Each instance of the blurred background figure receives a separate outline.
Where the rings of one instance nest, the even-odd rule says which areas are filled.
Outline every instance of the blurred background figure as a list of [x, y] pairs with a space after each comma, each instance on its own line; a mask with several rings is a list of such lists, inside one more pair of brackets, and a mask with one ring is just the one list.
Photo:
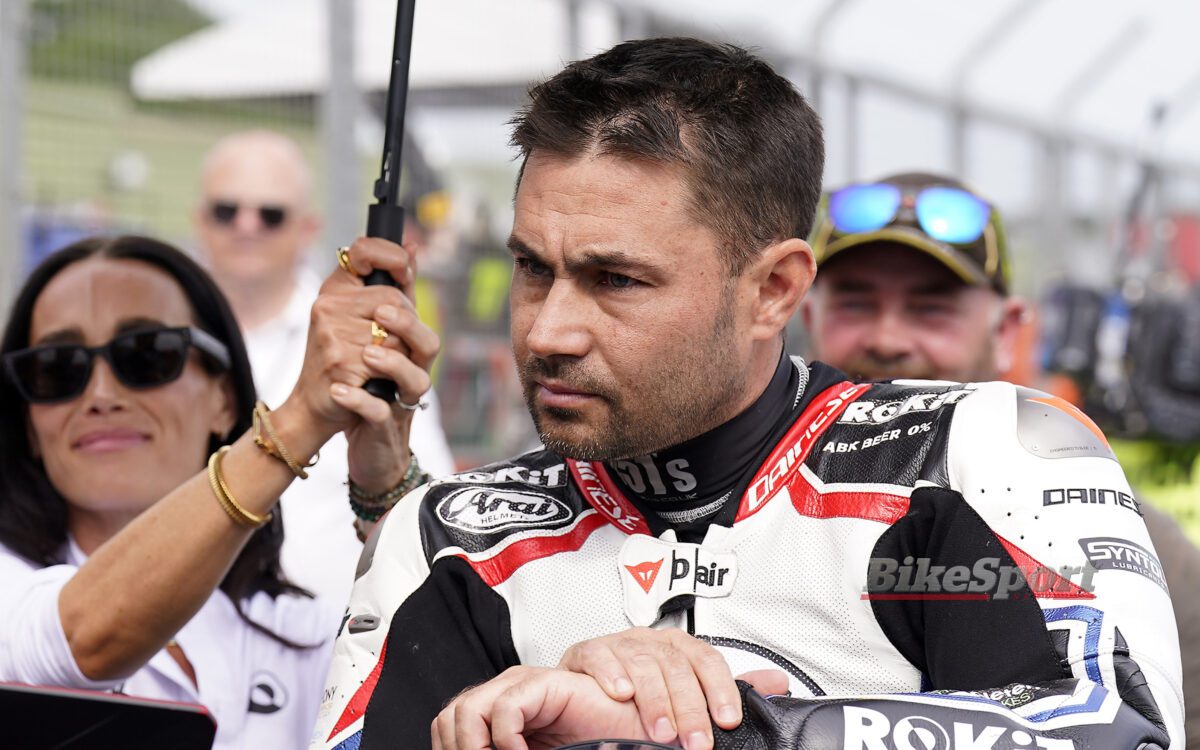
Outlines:
[[[272, 407], [283, 402], [297, 381], [304, 359], [311, 307], [322, 280], [305, 262], [309, 250], [321, 231], [321, 222], [312, 205], [312, 179], [299, 146], [285, 135], [263, 129], [229, 135], [213, 146], [204, 161], [200, 201], [194, 212], [195, 233], [214, 276], [226, 293], [243, 332], [260, 398]], [[325, 446], [307, 481], [293, 485], [283, 496], [286, 539], [281, 556], [284, 570], [294, 582], [333, 601], [346, 601], [361, 548], [352, 526], [355, 517], [344, 499], [348, 469], [345, 438], [338, 435]], [[435, 476], [451, 473], [455, 465], [440, 424], [440, 409], [434, 392], [425, 397], [430, 407], [415, 414], [409, 443], [424, 470]]]
[[[1012, 371], [1025, 304], [1009, 295], [1010, 274], [1007, 242], [998, 209], [953, 178], [926, 173], [905, 173], [832, 191], [823, 201], [811, 242], [819, 271], [802, 309], [813, 358], [841, 369], [856, 379], [920, 378], [969, 382], [1000, 379]], [[1170, 516], [1144, 501], [1140, 508], [1172, 592], [1187, 592], [1200, 575], [1200, 553]], [[1200, 744], [1200, 600], [1178, 593], [1173, 597], [1184, 671], [1189, 744]], [[1106, 512], [1114, 509], [1084, 506], [1080, 512]]]
[[[833, 192], [822, 205], [824, 213], [812, 242], [821, 271], [803, 309], [814, 358], [840, 368], [857, 379], [921, 378], [960, 381], [992, 380], [1012, 367], [1017, 334], [1025, 305], [1008, 294], [1008, 250], [999, 216], [955, 180], [912, 172]], [[918, 219], [928, 217], [926, 225], [941, 226], [956, 218], [969, 223], [970, 241], [955, 244], [929, 236]], [[959, 241], [965, 234], [944, 236]]]
[[[288, 580], [278, 564], [284, 524], [270, 510], [293, 475], [287, 467], [262, 453], [248, 437], [256, 395], [242, 339], [230, 309], [211, 278], [182, 252], [147, 237], [81, 240], [52, 256], [33, 273], [21, 291], [3, 334], [0, 386], [0, 613], [0, 681], [119, 692], [138, 697], [204, 705], [218, 724], [215, 748], [300, 747], [309, 737], [343, 603], [317, 600]], [[222, 504], [203, 468], [210, 455], [220, 455], [215, 475], [238, 501], [237, 511]]]

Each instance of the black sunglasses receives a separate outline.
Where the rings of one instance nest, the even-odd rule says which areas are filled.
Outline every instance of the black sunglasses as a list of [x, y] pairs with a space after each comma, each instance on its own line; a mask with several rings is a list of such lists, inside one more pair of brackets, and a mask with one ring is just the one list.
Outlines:
[[[209, 208], [212, 219], [217, 223], [223, 225], [230, 225], [235, 221], [238, 211], [244, 207], [235, 202], [221, 201], [215, 201], [210, 204]], [[288, 217], [288, 210], [282, 206], [272, 205], [263, 205], [256, 207], [261, 224], [268, 229], [275, 229], [281, 226]], [[252, 209], [250, 205], [243, 208]]]
[[189, 346], [193, 346], [213, 359], [224, 369], [229, 369], [231, 361], [227, 347], [211, 335], [195, 327], [142, 329], [119, 334], [106, 344], [90, 347], [79, 344], [49, 344], [10, 352], [3, 355], [6, 371], [22, 397], [30, 403], [53, 403], [76, 398], [84, 392], [90, 379], [95, 356], [99, 355], [107, 361], [119, 381], [129, 388], [144, 389], [160, 386], [177, 379], [181, 374], [186, 363]]

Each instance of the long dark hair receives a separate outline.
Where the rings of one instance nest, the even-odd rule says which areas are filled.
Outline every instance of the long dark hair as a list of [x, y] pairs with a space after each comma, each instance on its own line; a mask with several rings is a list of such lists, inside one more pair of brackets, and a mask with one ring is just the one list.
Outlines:
[[[227, 436], [211, 436], [208, 448], [210, 452], [232, 442], [250, 428], [256, 395], [244, 342], [228, 302], [209, 275], [184, 253], [160, 241], [140, 236], [93, 237], [72, 244], [51, 255], [32, 272], [17, 297], [0, 343], [0, 352], [6, 353], [28, 347], [34, 306], [45, 286], [67, 266], [90, 257], [136, 260], [147, 263], [168, 274], [182, 287], [199, 327], [222, 342], [228, 349], [232, 363], [228, 371], [236, 403], [236, 422]], [[36, 564], [46, 566], [65, 562], [60, 556], [67, 539], [67, 503], [54, 487], [29, 443], [26, 406], [10, 379], [0, 377], [0, 543]], [[241, 603], [261, 590], [272, 597], [287, 593], [312, 597], [309, 593], [286, 580], [281, 571], [280, 554], [284, 531], [279, 507], [275, 509], [272, 520], [253, 534], [219, 586], [233, 602], [241, 618], [253, 628], [286, 645], [299, 646], [248, 618]], [[207, 370], [218, 373], [217, 365], [202, 356]]]

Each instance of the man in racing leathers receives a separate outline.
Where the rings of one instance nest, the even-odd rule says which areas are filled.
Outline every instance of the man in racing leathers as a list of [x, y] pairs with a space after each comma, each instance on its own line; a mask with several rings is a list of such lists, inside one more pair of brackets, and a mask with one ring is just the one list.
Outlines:
[[[513, 345], [529, 407], [546, 449], [427, 485], [397, 507], [368, 540], [327, 685], [313, 747], [541, 747], [616, 732], [699, 748], [726, 747], [965, 748], [1165, 747], [1181, 736], [1178, 651], [1170, 603], [1140, 516], [1116, 500], [1129, 489], [1100, 432], [1067, 404], [1008, 384], [854, 383], [835, 369], [786, 357], [781, 334], [814, 277], [813, 254], [805, 241], [818, 198], [823, 154], [819, 120], [791, 85], [745, 51], [690, 40], [628, 42], [568, 68], [534, 90], [513, 134], [523, 154], [510, 247], [516, 260], [511, 295]], [[720, 654], [732, 675], [770, 668], [784, 671], [792, 698], [761, 699], [717, 686], [705, 704], [654, 716], [644, 691], [552, 668], [573, 645], [633, 627], [653, 628]], [[1114, 498], [1107, 510], [1065, 524], [1042, 511], [1045, 493], [1079, 502], [1082, 497]], [[763, 735], [763, 713], [776, 713], [772, 738]], [[654, 669], [692, 671], [692, 664], [658, 663]]]

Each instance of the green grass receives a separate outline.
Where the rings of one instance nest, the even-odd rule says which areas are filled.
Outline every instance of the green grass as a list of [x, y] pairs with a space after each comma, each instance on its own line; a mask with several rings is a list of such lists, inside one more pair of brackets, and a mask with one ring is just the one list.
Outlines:
[[[147, 108], [138, 104], [124, 90], [110, 84], [32, 78], [26, 91], [24, 143], [25, 203], [56, 209], [84, 204], [126, 228], [134, 228], [178, 241], [190, 236], [189, 214], [197, 199], [201, 159], [208, 148], [224, 134], [244, 128], [269, 126], [295, 137], [319, 171], [311, 114], [289, 124], [282, 117], [266, 122], [243, 109], [195, 104]], [[140, 152], [150, 166], [146, 183], [138, 189], [126, 192], [115, 189], [109, 179], [109, 166], [114, 157], [126, 151]], [[301, 104], [291, 107], [303, 113]]]
[[165, 44], [209, 25], [210, 20], [181, 0], [36, 0], [31, 4], [30, 69], [36, 77], [103, 82], [123, 87], [127, 82], [129, 69], [136, 60]]

